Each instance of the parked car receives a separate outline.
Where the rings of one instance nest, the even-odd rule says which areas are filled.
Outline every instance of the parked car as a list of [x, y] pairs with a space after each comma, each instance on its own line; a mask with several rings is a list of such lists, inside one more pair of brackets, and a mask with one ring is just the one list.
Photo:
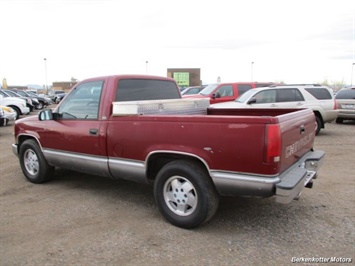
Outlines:
[[38, 95], [27, 93], [26, 91], [18, 90], [10, 90], [14, 92], [15, 92], [24, 97], [31, 97], [33, 99], [37, 99], [39, 103], [36, 107], [36, 109], [40, 110], [51, 104], [52, 102], [43, 97], [38, 96]]
[[29, 114], [30, 112], [30, 108], [26, 106], [26, 101], [22, 99], [15, 97], [11, 97], [2, 90], [0, 90], [0, 105], [8, 106], [9, 107], [13, 108], [16, 112], [16, 119], [17, 119], [22, 115]]
[[34, 109], [38, 109], [38, 107], [39, 103], [37, 99], [26, 96], [22, 96], [13, 91], [9, 90], [7, 90], [3, 92], [7, 93], [6, 94], [12, 97], [16, 97], [22, 99], [24, 99], [26, 101], [26, 105], [30, 110], [31, 113]]
[[344, 120], [355, 120], [355, 87], [350, 87], [348, 88], [344, 88], [338, 91], [335, 97], [335, 98], [337, 102], [337, 107], [339, 111], [338, 116], [336, 120], [336, 123], [343, 123]]
[[317, 135], [322, 128], [324, 128], [324, 124], [334, 121], [338, 115], [337, 105], [332, 90], [326, 86], [316, 85], [295, 84], [293, 85], [286, 85], [253, 89], [246, 92], [237, 99], [235, 101], [211, 105], [211, 108], [288, 108], [308, 108], [312, 109], [316, 117], [317, 126], [315, 131]]
[[56, 105], [57, 104], [68, 94], [66, 93], [60, 93], [62, 94], [57, 94], [55, 101]]
[[202, 91], [197, 94], [191, 95], [183, 95], [184, 98], [210, 98], [210, 103], [212, 104], [224, 102], [233, 101], [245, 92], [251, 89], [255, 88], [268, 86], [276, 84], [272, 82], [233, 82], [231, 83], [222, 83], [210, 84], [206, 86]]
[[6, 106], [0, 106], [0, 108], [4, 113], [5, 120], [4, 125], [6, 125], [10, 122], [8, 121], [15, 121], [16, 119], [17, 114], [15, 110], [13, 108]]
[[43, 103], [44, 107], [48, 106], [54, 103], [53, 102], [49, 97], [48, 97], [44, 95], [39, 95], [36, 93], [32, 91], [26, 91], [26, 93], [37, 98], [39, 101]]
[[0, 126], [5, 126], [6, 124], [6, 119], [4, 113], [4, 112], [0, 107]]
[[56, 98], [58, 94], [61, 94], [66, 92], [62, 90], [53, 90], [51, 91], [50, 91], [48, 95], [50, 99], [54, 102], [56, 102]]
[[206, 86], [195, 86], [191, 87], [188, 87], [186, 88], [182, 91], [181, 92], [182, 95], [190, 95], [197, 94], [203, 90]]

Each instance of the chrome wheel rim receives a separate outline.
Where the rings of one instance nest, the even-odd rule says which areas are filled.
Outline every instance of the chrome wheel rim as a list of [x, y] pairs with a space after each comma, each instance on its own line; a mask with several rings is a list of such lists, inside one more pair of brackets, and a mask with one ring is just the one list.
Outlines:
[[24, 165], [27, 172], [31, 175], [36, 175], [39, 171], [39, 165], [38, 158], [35, 152], [34, 151], [29, 149], [24, 153]]
[[198, 198], [196, 190], [192, 183], [187, 179], [183, 177], [179, 176], [173, 176], [168, 179], [164, 186], [164, 199], [166, 204], [171, 211], [175, 214], [181, 216], [187, 216], [193, 213], [196, 209], [198, 201]]

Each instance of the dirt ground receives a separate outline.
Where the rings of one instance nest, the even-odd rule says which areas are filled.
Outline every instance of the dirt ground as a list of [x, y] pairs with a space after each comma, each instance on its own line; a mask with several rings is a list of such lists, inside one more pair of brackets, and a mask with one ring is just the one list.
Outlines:
[[152, 187], [124, 181], [105, 179], [64, 170], [57, 171], [52, 181], [41, 185], [36, 185], [26, 181], [20, 169], [17, 157], [13, 155], [11, 148], [13, 141], [13, 125], [0, 128], [0, 266], [12, 265], [119, 265], [286, 265], [311, 259], [310, 264], [322, 264], [320, 260], [331, 259], [335, 262], [344, 262], [345, 258], [355, 259], [354, 243], [355, 233], [355, 123], [339, 124], [331, 123], [316, 137], [315, 148], [326, 151], [326, 160], [319, 173], [319, 177], [315, 180], [313, 189], [305, 189], [300, 200], [284, 205], [275, 203], [273, 199], [231, 198], [222, 198], [219, 208], [214, 218], [208, 223], [194, 230], [186, 230], [175, 227], [165, 221], [155, 206]]

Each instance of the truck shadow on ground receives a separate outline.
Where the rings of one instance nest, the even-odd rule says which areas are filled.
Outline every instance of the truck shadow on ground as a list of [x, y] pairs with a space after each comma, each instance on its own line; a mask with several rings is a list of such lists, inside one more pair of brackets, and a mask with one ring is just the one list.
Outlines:
[[[286, 205], [276, 203], [273, 198], [262, 199], [256, 198], [228, 197], [220, 197], [220, 203], [216, 214], [208, 223], [197, 228], [194, 230], [201, 231], [208, 231], [212, 229], [218, 227], [221, 232], [238, 229], [251, 230], [257, 228], [260, 230], [272, 230], [276, 226], [287, 231], [286, 227], [291, 226], [296, 229], [301, 225], [304, 226], [304, 222], [314, 215], [314, 202], [312, 207], [308, 200], [300, 201]], [[152, 216], [153, 222], [157, 217], [160, 221], [165, 220], [160, 214], [155, 204], [153, 192], [153, 186], [150, 184], [140, 184], [123, 180], [118, 180], [78, 173], [73, 171], [57, 169], [54, 177], [52, 181], [45, 183], [51, 186], [55, 186], [55, 190], [70, 190], [77, 193], [82, 192], [88, 193], [88, 197], [93, 197], [100, 201], [104, 204], [107, 201], [125, 205], [133, 206], [138, 212], [147, 213]], [[171, 226], [167, 221], [166, 226]]]

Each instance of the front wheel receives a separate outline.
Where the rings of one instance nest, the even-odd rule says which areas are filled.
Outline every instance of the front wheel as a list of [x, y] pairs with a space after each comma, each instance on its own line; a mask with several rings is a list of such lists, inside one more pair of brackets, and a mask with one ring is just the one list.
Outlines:
[[19, 119], [21, 114], [22, 114], [20, 109], [18, 107], [14, 106], [10, 106], [13, 110], [14, 108], [14, 110], [16, 113], [16, 120]]
[[188, 229], [196, 227], [208, 221], [215, 213], [218, 207], [219, 202], [219, 198], [211, 179], [204, 168], [193, 162], [182, 160], [178, 160], [167, 164], [159, 171], [154, 187], [154, 194], [156, 203], [160, 211], [167, 221], [176, 226]]
[[25, 176], [30, 182], [39, 184], [49, 180], [53, 174], [54, 170], [54, 167], [49, 165], [43, 155], [43, 154], [35, 140], [30, 139], [23, 142], [20, 147], [19, 156], [21, 168]]
[[41, 110], [44, 108], [44, 103], [40, 101], [39, 102], [39, 103], [36, 108], [36, 109]]

